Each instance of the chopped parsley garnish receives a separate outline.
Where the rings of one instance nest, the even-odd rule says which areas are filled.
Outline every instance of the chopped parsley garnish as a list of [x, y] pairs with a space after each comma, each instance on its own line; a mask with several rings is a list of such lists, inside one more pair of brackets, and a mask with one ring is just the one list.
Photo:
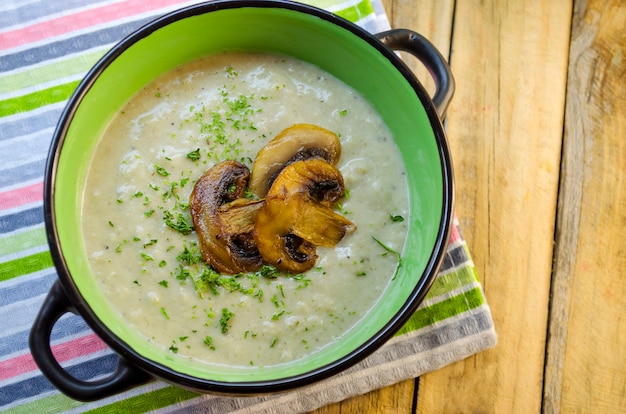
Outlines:
[[155, 164], [154, 166], [156, 173], [160, 175], [161, 176], [166, 177], [170, 175], [168, 171], [163, 167]]
[[225, 308], [222, 309], [222, 314], [219, 323], [220, 323], [221, 331], [222, 335], [227, 333], [229, 328], [230, 328], [230, 320], [234, 317], [234, 313]]
[[279, 320], [282, 315], [285, 314], [286, 311], [284, 310], [282, 310], [273, 314], [271, 319], [274, 320]]
[[301, 289], [306, 287], [311, 283], [311, 279], [310, 279], [303, 274], [297, 274], [299, 275], [293, 276], [293, 279], [300, 283], [298, 284], [297, 289]]
[[191, 274], [188, 270], [181, 266], [179, 266], [178, 271], [175, 275], [175, 278], [180, 281], [182, 282], [189, 278], [191, 278]]
[[192, 265], [200, 262], [202, 258], [199, 251], [196, 248], [195, 242], [190, 245], [185, 245], [182, 252], [177, 256], [177, 260], [183, 264], [188, 265]]
[[373, 240], [388, 252], [394, 255], [398, 261], [398, 267], [397, 267], [393, 277], [392, 280], [397, 276], [397, 271], [402, 265], [402, 258], [400, 254], [400, 253], [386, 245], [376, 238], [372, 236]]
[[280, 307], [285, 303], [283, 301], [279, 300], [278, 295], [277, 296], [276, 294], [272, 296], [271, 301], [276, 307]]
[[167, 226], [185, 235], [189, 234], [193, 231], [193, 227], [186, 217], [181, 213], [177, 213], [175, 214], [171, 212], [166, 210], [164, 213], [164, 220]]
[[214, 295], [219, 295], [218, 285], [218, 281], [221, 276], [221, 274], [209, 267], [205, 267], [199, 277], [193, 282], [197, 292], [201, 295], [204, 291], [205, 292], [211, 291]]
[[128, 242], [125, 238], [121, 243], [116, 246], [115, 252], [117, 253], [121, 253], [122, 251], [122, 246], [123, 246]]
[[214, 350], [216, 349], [213, 343], [213, 340], [211, 336], [206, 336], [203, 341], [204, 345], [205, 345], [210, 348], [208, 349]]
[[141, 257], [146, 261], [154, 261], [154, 258], [150, 255], [144, 252], [140, 252]]
[[390, 214], [389, 216], [392, 222], [403, 222], [405, 218], [399, 215], [392, 215]]
[[260, 275], [263, 277], [272, 279], [277, 278], [281, 275], [280, 274], [276, 268], [270, 265], [263, 265], [260, 271]]

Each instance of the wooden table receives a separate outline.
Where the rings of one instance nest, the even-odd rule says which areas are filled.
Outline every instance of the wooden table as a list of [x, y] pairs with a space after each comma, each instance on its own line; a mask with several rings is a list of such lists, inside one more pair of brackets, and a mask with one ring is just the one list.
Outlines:
[[[429, 374], [318, 410], [316, 413], [595, 413], [626, 412], [626, 241], [622, 234], [626, 227], [626, 3], [622, 0], [490, 0], [383, 0], [392, 26], [414, 29], [429, 38], [449, 58], [458, 87], [447, 117], [447, 130], [453, 156], [457, 186], [457, 212], [493, 314], [499, 342], [495, 348]], [[411, 62], [422, 80], [428, 78], [415, 62]]]

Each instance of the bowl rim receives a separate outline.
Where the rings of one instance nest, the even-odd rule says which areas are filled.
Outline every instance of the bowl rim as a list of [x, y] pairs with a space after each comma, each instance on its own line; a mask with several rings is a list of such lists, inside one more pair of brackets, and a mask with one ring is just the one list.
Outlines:
[[[280, 392], [304, 386], [336, 374], [361, 361], [389, 340], [408, 320], [424, 299], [436, 277], [444, 258], [453, 223], [454, 186], [451, 157], [442, 123], [431, 98], [412, 72], [397, 55], [374, 35], [353, 23], [325, 10], [309, 5], [286, 0], [217, 0], [196, 4], [172, 11], [145, 24], [125, 37], [109, 50], [87, 73], [65, 106], [54, 132], [46, 164], [44, 180], [44, 218], [49, 247], [59, 280], [65, 293], [75, 309], [97, 335], [122, 358], [144, 371], [164, 380], [195, 391], [237, 394]], [[265, 380], [254, 380], [247, 382], [229, 382], [200, 378], [176, 371], [144, 356], [124, 342], [101, 321], [79, 291], [68, 268], [61, 248], [56, 221], [54, 205], [56, 175], [63, 144], [74, 115], [84, 98], [100, 75], [115, 59], [132, 45], [161, 28], [182, 19], [212, 12], [235, 8], [278, 8], [313, 15], [350, 32], [365, 41], [391, 62], [413, 89], [423, 106], [434, 134], [441, 167], [443, 195], [441, 217], [434, 246], [423, 272], [407, 299], [393, 317], [374, 335], [365, 341], [357, 348], [337, 360], [317, 368], [294, 376]]]

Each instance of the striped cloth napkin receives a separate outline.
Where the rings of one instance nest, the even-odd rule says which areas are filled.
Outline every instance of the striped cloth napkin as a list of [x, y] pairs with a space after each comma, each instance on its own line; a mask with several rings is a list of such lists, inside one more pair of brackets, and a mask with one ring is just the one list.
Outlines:
[[[171, 10], [196, 3], [182, 0], [3, 0], [0, 4], [0, 409], [20, 413], [75, 411], [134, 412], [156, 410], [163, 412], [182, 410], [223, 413], [228, 412], [304, 412], [423, 374], [494, 346], [496, 339], [492, 318], [467, 248], [456, 221], [444, 264], [425, 302], [398, 334], [371, 356], [343, 373], [305, 388], [278, 395], [239, 398], [197, 394], [157, 381], [93, 403], [80, 403], [59, 393], [39, 372], [29, 352], [27, 341], [30, 328], [44, 298], [56, 277], [46, 240], [42, 206], [44, 164], [55, 125], [68, 98], [88, 69], [121, 38], [148, 21]], [[118, 358], [88, 327], [80, 317], [67, 314], [58, 321], [52, 333], [52, 345], [56, 357], [69, 372], [82, 379], [98, 379], [113, 370]], [[374, 33], [390, 28], [381, 0], [311, 0], [307, 2], [337, 13]]]

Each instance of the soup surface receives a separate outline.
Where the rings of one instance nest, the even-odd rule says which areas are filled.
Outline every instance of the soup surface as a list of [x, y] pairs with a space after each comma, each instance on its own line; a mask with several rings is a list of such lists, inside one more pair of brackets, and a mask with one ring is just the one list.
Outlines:
[[[393, 279], [406, 238], [408, 213], [408, 192], [403, 162], [387, 127], [370, 105], [352, 89], [319, 68], [291, 58], [267, 54], [242, 53], [214, 56], [181, 66], [154, 81], [133, 97], [114, 119], [102, 137], [90, 165], [82, 208], [84, 243], [93, 273], [110, 303], [134, 329], [167, 352], [204, 363], [256, 368], [297, 360], [333, 343], [363, 320]], [[313, 269], [301, 275], [283, 274], [268, 266], [250, 274], [221, 275], [211, 270], [201, 258], [197, 233], [192, 230], [188, 199], [196, 180], [210, 167], [225, 159], [235, 159], [251, 167], [258, 151], [280, 131], [296, 123], [312, 123], [337, 133], [343, 152], [337, 166], [343, 175], [347, 192], [336, 211], [356, 224], [357, 230], [345, 236], [335, 248], [317, 248], [318, 260]]]

